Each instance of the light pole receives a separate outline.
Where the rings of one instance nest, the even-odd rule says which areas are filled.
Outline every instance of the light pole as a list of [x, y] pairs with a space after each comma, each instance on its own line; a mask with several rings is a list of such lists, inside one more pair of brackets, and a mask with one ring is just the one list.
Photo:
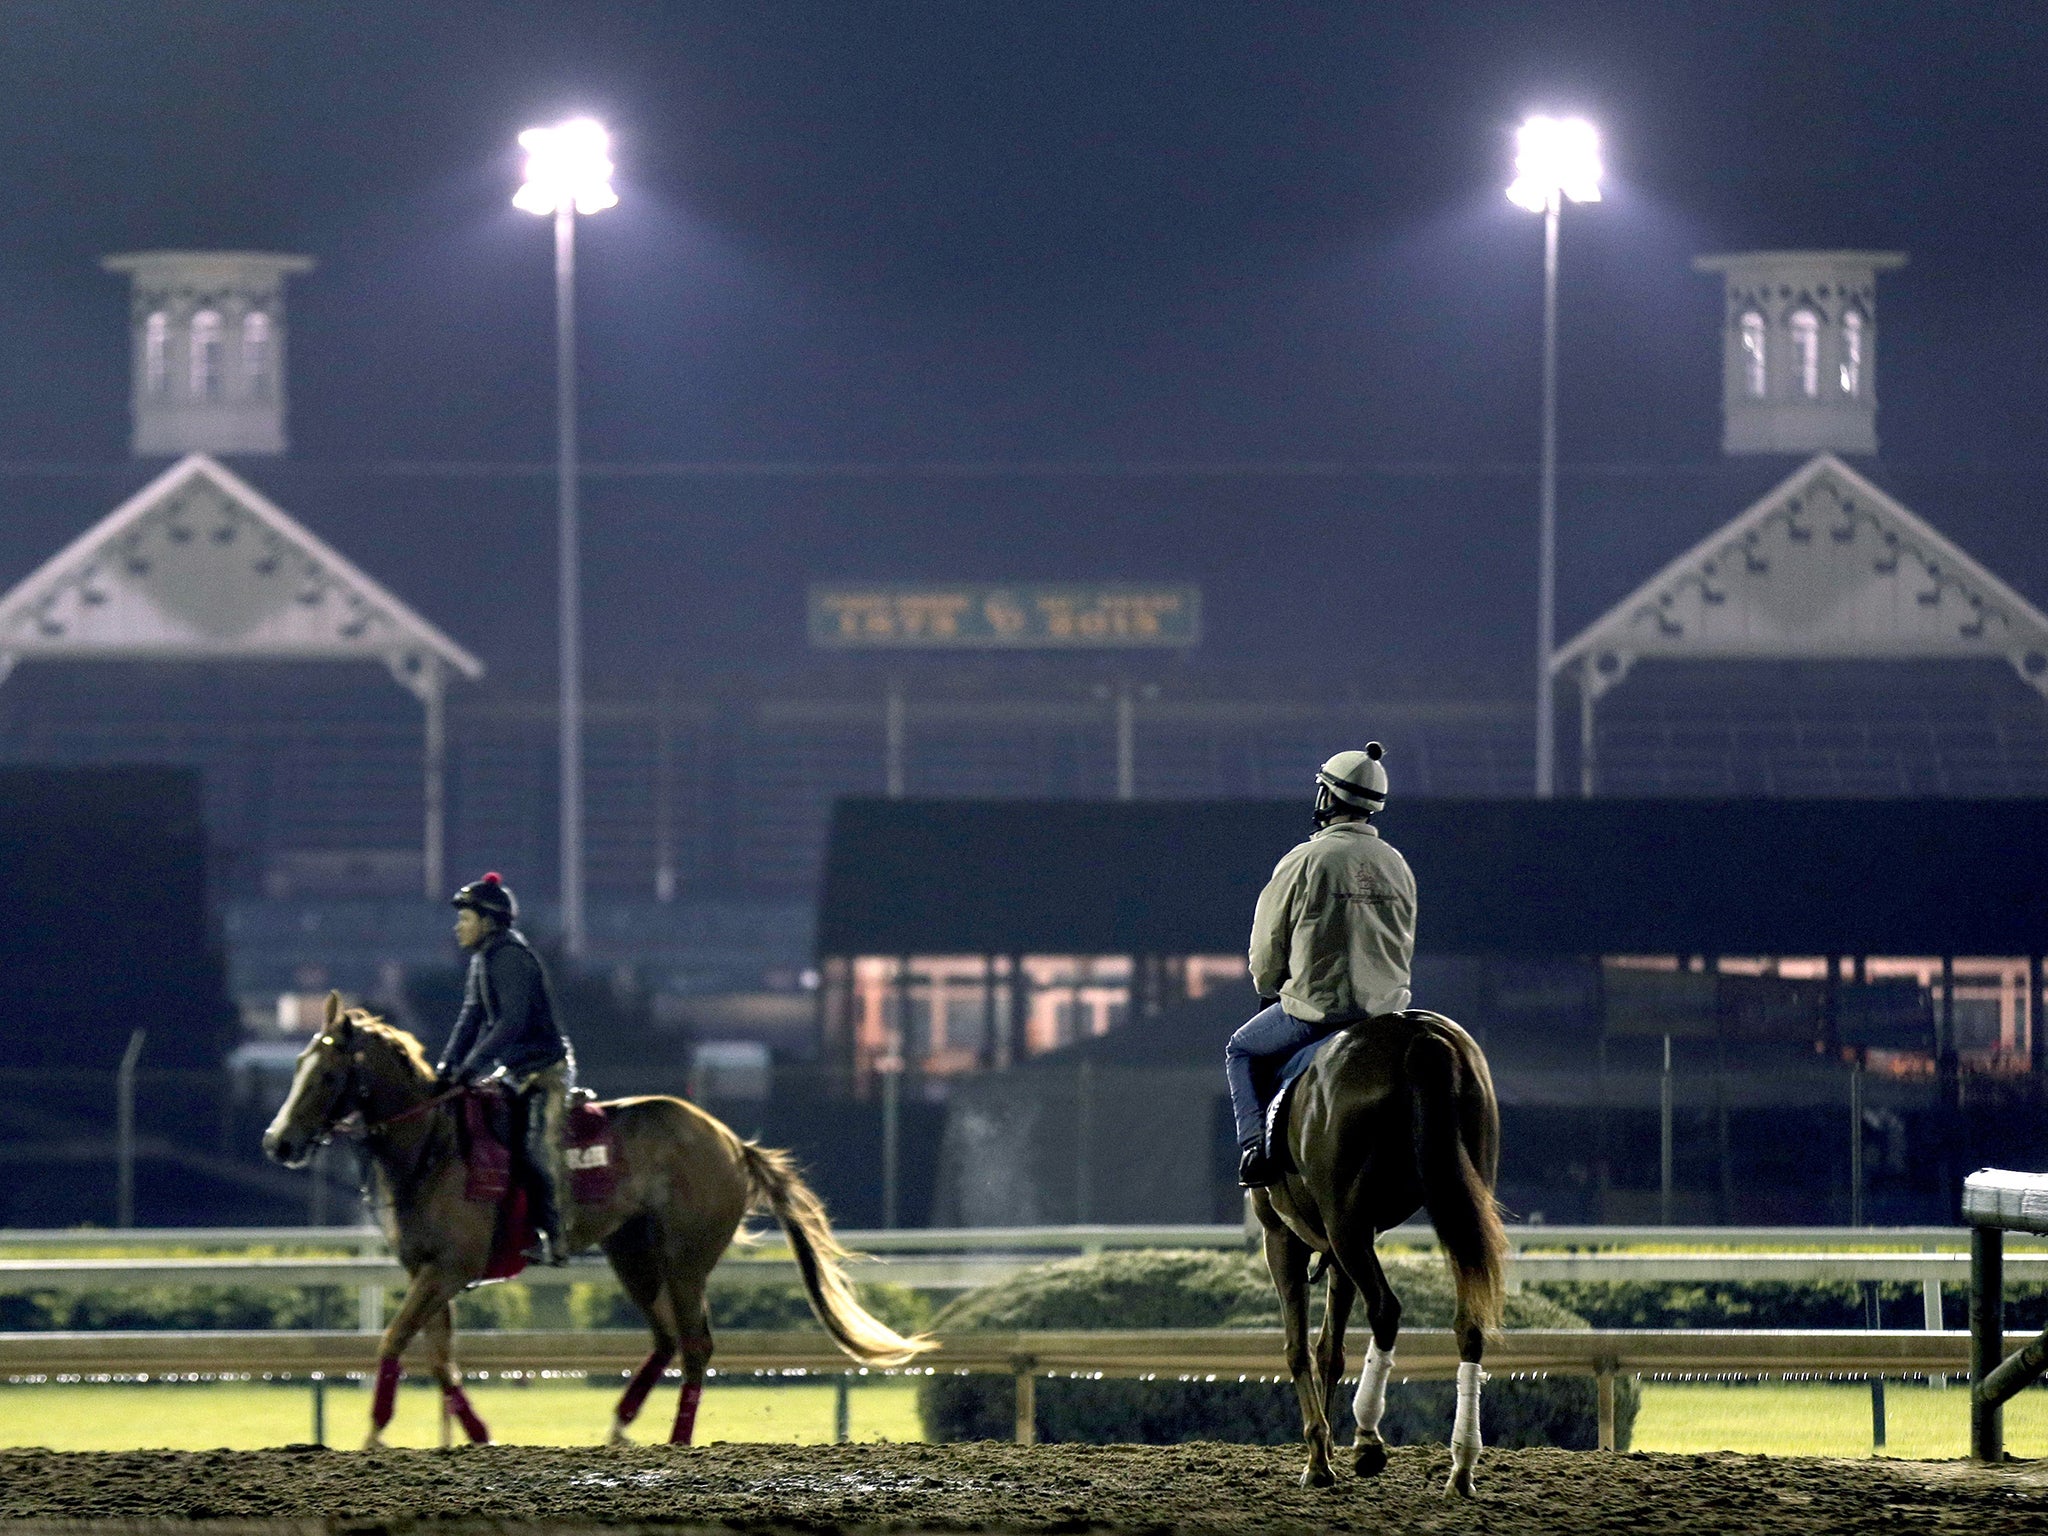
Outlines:
[[591, 119], [575, 119], [552, 128], [533, 128], [520, 133], [519, 144], [527, 153], [525, 180], [512, 202], [529, 213], [554, 216], [557, 338], [559, 738], [560, 762], [560, 891], [565, 949], [576, 959], [585, 952], [580, 580], [575, 364], [574, 279], [575, 217], [608, 209], [619, 201], [609, 184], [613, 169], [605, 129]]
[[1599, 202], [1599, 146], [1596, 131], [1584, 120], [1534, 116], [1524, 123], [1517, 136], [1516, 177], [1506, 194], [1517, 206], [1545, 215], [1543, 349], [1540, 484], [1535, 787], [1538, 798], [1550, 798], [1554, 790], [1554, 692], [1550, 665], [1555, 646], [1556, 534], [1556, 368], [1558, 231], [1561, 201]]

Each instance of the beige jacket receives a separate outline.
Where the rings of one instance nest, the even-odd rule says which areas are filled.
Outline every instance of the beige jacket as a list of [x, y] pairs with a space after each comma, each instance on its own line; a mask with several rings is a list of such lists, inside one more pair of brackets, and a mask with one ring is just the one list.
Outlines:
[[1351, 819], [1323, 828], [1281, 858], [1257, 903], [1249, 952], [1251, 978], [1261, 997], [1280, 996], [1289, 1014], [1308, 1022], [1342, 1021], [1405, 1009], [1409, 1004], [1417, 902], [1414, 878], [1403, 857], [1368, 824]]

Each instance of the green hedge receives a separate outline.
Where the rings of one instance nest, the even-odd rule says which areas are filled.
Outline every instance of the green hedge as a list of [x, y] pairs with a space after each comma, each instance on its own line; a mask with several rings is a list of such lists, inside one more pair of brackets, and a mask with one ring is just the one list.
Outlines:
[[[799, 1282], [788, 1282], [740, 1287], [714, 1287], [708, 1300], [714, 1332], [721, 1329], [795, 1330], [818, 1326]], [[925, 1294], [899, 1285], [857, 1285], [856, 1294], [867, 1309], [898, 1332], [914, 1333], [930, 1326], [935, 1307]], [[623, 1292], [608, 1284], [573, 1287], [579, 1295], [571, 1310], [577, 1326], [596, 1328], [644, 1328], [644, 1318]]]
[[[932, 1319], [934, 1329], [1024, 1329], [1277, 1327], [1278, 1302], [1262, 1258], [1207, 1251], [1122, 1251], [1050, 1264], [963, 1296]], [[1200, 1440], [1277, 1444], [1298, 1441], [1301, 1421], [1288, 1382], [1087, 1381], [1051, 1378], [1036, 1386], [1036, 1430], [1042, 1442], [1164, 1443]], [[1490, 1445], [1590, 1448], [1597, 1443], [1597, 1401], [1590, 1377], [1494, 1377], [1482, 1397], [1482, 1430]], [[934, 1440], [1010, 1439], [1014, 1433], [1014, 1388], [1006, 1378], [937, 1374], [920, 1383], [919, 1408], [925, 1433]], [[1394, 1444], [1448, 1441], [1455, 1403], [1452, 1382], [1402, 1383], [1396, 1375], [1381, 1432]], [[1392, 1259], [1386, 1269], [1404, 1306], [1403, 1327], [1448, 1327], [1455, 1297], [1448, 1275], [1437, 1260]], [[1507, 1298], [1507, 1327], [1585, 1327], [1585, 1321], [1546, 1298], [1524, 1294]], [[1626, 1448], [1641, 1395], [1634, 1380], [1616, 1381], [1616, 1440]], [[1347, 1355], [1355, 1369], [1370, 1339], [1362, 1310], [1357, 1309], [1347, 1339]], [[1347, 1442], [1352, 1428], [1348, 1391], [1344, 1392], [1333, 1429]]]
[[[1869, 1326], [1862, 1284], [1847, 1281], [1805, 1283], [1555, 1282], [1528, 1286], [1601, 1328], [1802, 1329], [1859, 1329]], [[1924, 1326], [1922, 1290], [1917, 1282], [1879, 1282], [1882, 1327], [1915, 1329]], [[2018, 1330], [2048, 1326], [2048, 1286], [2007, 1285], [2007, 1328]], [[1968, 1286], [1946, 1285], [1941, 1299], [1946, 1328], [1967, 1328]]]

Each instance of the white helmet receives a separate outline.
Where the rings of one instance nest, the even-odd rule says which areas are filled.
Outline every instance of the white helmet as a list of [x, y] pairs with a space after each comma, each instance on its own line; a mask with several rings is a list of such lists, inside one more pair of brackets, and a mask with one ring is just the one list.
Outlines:
[[1335, 816], [1348, 814], [1371, 815], [1384, 807], [1389, 781], [1381, 760], [1385, 749], [1377, 742], [1369, 742], [1363, 751], [1352, 750], [1337, 753], [1323, 763], [1317, 773], [1317, 821], [1319, 825]]

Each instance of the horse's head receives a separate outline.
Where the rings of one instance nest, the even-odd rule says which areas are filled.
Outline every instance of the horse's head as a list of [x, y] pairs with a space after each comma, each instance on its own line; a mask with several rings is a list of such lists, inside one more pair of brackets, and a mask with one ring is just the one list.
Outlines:
[[357, 1014], [343, 1009], [339, 993], [328, 993], [324, 1024], [299, 1055], [289, 1093], [261, 1140], [265, 1154], [288, 1167], [302, 1167], [340, 1121], [361, 1107], [362, 1045], [366, 1032], [359, 1029]]

